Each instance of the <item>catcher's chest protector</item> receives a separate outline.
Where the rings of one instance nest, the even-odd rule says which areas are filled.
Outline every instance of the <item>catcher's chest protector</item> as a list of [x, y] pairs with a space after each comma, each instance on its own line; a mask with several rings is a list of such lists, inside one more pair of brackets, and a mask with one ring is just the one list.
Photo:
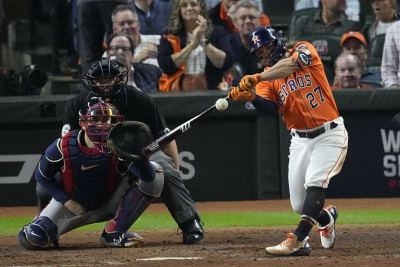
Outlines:
[[64, 159], [64, 169], [62, 174], [65, 190], [68, 196], [82, 204], [89, 209], [100, 207], [111, 195], [117, 187], [120, 181], [120, 177], [116, 171], [117, 158], [113, 154], [101, 153], [95, 148], [89, 148], [78, 143], [78, 138], [79, 129], [68, 133], [64, 136], [61, 143], [61, 147]]

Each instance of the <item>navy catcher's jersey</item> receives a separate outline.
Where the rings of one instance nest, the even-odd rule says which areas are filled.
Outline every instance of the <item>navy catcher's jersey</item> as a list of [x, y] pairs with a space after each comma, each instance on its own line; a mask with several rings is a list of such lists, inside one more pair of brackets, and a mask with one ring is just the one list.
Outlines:
[[[129, 170], [125, 163], [119, 161], [111, 154], [101, 153], [95, 148], [89, 148], [78, 142], [85, 132], [77, 130], [70, 132], [62, 138], [58, 139], [47, 148], [45, 154], [41, 159], [35, 171], [35, 178], [48, 192], [53, 198], [63, 204], [70, 199], [74, 199], [89, 210], [98, 208], [105, 204], [118, 185], [121, 177], [125, 173], [129, 173], [130, 176], [136, 176], [137, 172], [136, 168], [133, 164], [129, 166]], [[63, 184], [58, 183], [54, 178], [57, 172], [61, 172], [63, 180]]]

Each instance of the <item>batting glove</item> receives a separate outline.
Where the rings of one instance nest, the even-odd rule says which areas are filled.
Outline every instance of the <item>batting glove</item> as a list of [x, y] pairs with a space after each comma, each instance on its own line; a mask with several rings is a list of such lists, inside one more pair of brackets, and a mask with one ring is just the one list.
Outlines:
[[230, 90], [228, 97], [235, 101], [253, 101], [255, 98], [255, 93], [251, 90], [242, 90], [241, 88], [237, 87], [232, 87], [231, 92]]
[[246, 75], [240, 80], [239, 85], [240, 89], [246, 91], [251, 91], [251, 89], [255, 87], [261, 80], [261, 77], [259, 73], [252, 75]]

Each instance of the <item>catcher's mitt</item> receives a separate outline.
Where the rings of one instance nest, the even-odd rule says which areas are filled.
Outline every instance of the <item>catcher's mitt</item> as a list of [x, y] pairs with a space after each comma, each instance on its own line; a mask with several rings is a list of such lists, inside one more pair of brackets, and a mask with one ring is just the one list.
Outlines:
[[148, 125], [144, 123], [136, 121], [125, 121], [119, 123], [115, 125], [109, 134], [107, 141], [108, 148], [115, 154], [119, 157], [123, 159], [130, 160], [136, 160], [140, 159], [144, 157], [143, 148], [149, 144], [153, 141], [153, 136], [151, 131]]

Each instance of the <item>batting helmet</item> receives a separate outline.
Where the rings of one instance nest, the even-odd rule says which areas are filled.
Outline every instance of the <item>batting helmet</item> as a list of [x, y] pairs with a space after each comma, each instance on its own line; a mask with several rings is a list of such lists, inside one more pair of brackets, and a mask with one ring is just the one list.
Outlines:
[[257, 28], [249, 35], [248, 40], [249, 45], [251, 49], [251, 53], [253, 53], [259, 48], [271, 44], [271, 43], [275, 45], [275, 49], [271, 52], [271, 57], [274, 62], [275, 63], [282, 58], [285, 54], [287, 50], [286, 46], [273, 28], [269, 27], [262, 26]]
[[92, 105], [87, 111], [85, 115], [80, 115], [80, 119], [85, 125], [86, 129], [86, 133], [89, 138], [100, 152], [110, 152], [104, 149], [107, 148], [107, 138], [110, 132], [114, 125], [118, 123], [123, 121], [123, 115], [121, 115], [116, 107], [109, 103], [101, 101]]
[[96, 96], [105, 97], [109, 97], [117, 94], [128, 81], [128, 71], [124, 65], [116, 61], [107, 59], [108, 58], [102, 58], [101, 60], [93, 64], [88, 71], [88, 72], [82, 75], [81, 80], [83, 85]]

